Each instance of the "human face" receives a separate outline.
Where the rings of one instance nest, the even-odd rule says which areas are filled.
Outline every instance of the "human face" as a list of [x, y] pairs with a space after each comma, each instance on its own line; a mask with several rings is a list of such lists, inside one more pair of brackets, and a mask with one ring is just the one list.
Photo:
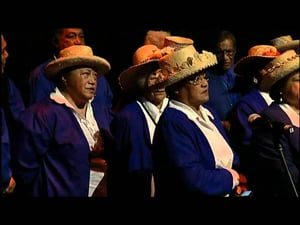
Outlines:
[[179, 90], [178, 96], [178, 100], [193, 108], [194, 110], [198, 111], [199, 107], [199, 106], [203, 104], [209, 100], [208, 87], [208, 80], [206, 76], [206, 73], [202, 71], [202, 72], [196, 74], [191, 77], [191, 79], [187, 80], [183, 87]]
[[68, 96], [67, 98], [72, 101], [77, 105], [81, 104], [85, 104], [91, 99], [95, 96], [97, 85], [97, 74], [93, 69], [89, 68], [78, 68], [71, 71], [70, 71], [68, 76], [63, 76], [63, 79], [65, 79], [65, 89], [64, 93]]
[[[146, 91], [145, 97], [151, 102], [155, 105], [159, 107], [163, 102], [164, 98], [166, 97], [166, 93], [165, 88], [158, 88], [156, 89], [147, 89], [150, 91]], [[155, 71], [148, 76], [147, 82], [147, 86], [150, 87], [155, 84], [157, 83], [158, 76], [156, 75], [159, 74]], [[156, 70], [159, 71], [159, 70], [160, 69]]]
[[56, 38], [54, 42], [54, 47], [58, 49], [59, 50], [61, 50], [67, 47], [69, 47], [73, 45], [85, 45], [85, 36], [83, 30], [80, 28], [63, 28], [56, 34]]
[[225, 39], [217, 44], [216, 54], [218, 62], [219, 67], [223, 70], [228, 70], [234, 63], [236, 51], [234, 44], [231, 39]]
[[1, 33], [1, 74], [5, 73], [4, 72], [6, 62], [6, 58], [7, 59], [9, 55], [6, 48], [7, 48], [7, 44], [6, 40], [5, 40], [3, 35]]
[[300, 98], [300, 74], [298, 69], [294, 74], [289, 77], [282, 90], [282, 95], [284, 102], [287, 102], [291, 107], [299, 110]]

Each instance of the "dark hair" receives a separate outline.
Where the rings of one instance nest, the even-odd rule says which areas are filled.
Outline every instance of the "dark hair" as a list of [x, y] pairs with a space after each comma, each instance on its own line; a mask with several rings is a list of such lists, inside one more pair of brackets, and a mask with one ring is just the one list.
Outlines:
[[227, 30], [221, 30], [218, 34], [215, 41], [215, 48], [217, 44], [227, 39], [233, 40], [232, 41], [233, 45], [236, 50], [237, 46], [237, 43], [235, 35], [231, 32]]
[[285, 85], [291, 75], [295, 73], [290, 73], [290, 74], [279, 80], [273, 85], [271, 87], [269, 91], [269, 94], [272, 99], [277, 103], [281, 103], [282, 101], [282, 95], [281, 91], [282, 89]]
[[187, 82], [190, 80], [196, 79], [195, 78], [199, 73], [200, 72], [196, 72], [187, 77], [171, 85], [166, 87], [166, 92], [170, 99], [175, 99], [177, 98], [177, 94], [176, 92], [183, 87], [186, 83]]

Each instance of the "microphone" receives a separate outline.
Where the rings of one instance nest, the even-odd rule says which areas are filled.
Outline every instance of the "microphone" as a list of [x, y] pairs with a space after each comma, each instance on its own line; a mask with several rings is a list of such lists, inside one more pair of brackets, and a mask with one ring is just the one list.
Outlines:
[[251, 125], [252, 129], [254, 129], [254, 130], [260, 127], [261, 128], [266, 130], [270, 129], [269, 130], [277, 131], [279, 133], [286, 132], [290, 134], [294, 132], [294, 130], [293, 126], [289, 124], [285, 124], [281, 122], [277, 121], [271, 121], [265, 118], [262, 118], [259, 114], [255, 113], [251, 114], [250, 114], [248, 118], [248, 121]]
[[283, 152], [283, 146], [280, 142], [280, 137], [283, 133], [287, 132], [290, 134], [294, 132], [294, 130], [293, 126], [289, 124], [285, 124], [281, 122], [275, 121], [271, 121], [265, 118], [262, 118], [259, 114], [255, 113], [254, 113], [250, 115], [249, 114], [248, 121], [251, 125], [252, 129], [256, 129], [259, 127], [264, 129], [268, 129], [273, 135], [274, 141], [276, 144], [286, 171], [290, 182], [292, 186], [295, 196], [297, 197], [299, 196], [294, 182], [292, 177], [284, 155]]

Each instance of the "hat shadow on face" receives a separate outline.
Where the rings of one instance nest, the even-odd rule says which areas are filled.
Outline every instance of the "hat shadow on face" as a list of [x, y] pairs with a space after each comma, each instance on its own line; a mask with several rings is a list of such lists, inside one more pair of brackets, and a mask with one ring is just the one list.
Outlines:
[[148, 77], [151, 72], [159, 68], [158, 62], [160, 57], [162, 56], [161, 50], [156, 46], [152, 44], [144, 45], [138, 48], [133, 55], [133, 65], [126, 69], [122, 71], [118, 78], [119, 85], [123, 91], [131, 93], [139, 93], [142, 89], [146, 88], [146, 82]]

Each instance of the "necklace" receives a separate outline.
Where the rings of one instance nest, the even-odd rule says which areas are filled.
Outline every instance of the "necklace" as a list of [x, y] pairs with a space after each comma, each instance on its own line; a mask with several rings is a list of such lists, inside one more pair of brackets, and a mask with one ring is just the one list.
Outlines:
[[154, 124], [156, 127], [157, 124], [152, 116], [145, 106], [142, 101], [138, 100], [142, 106], [143, 108], [147, 113]]

